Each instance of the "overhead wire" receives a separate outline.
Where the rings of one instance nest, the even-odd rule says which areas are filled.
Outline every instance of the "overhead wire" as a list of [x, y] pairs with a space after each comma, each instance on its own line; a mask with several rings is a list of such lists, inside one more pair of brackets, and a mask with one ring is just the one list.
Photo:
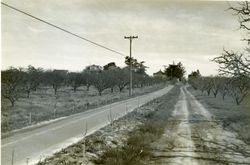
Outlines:
[[4, 2], [1, 2], [2, 5], [7, 7], [11, 9], [21, 13], [32, 18], [44, 23], [48, 25], [64, 32], [74, 36], [90, 43], [107, 50], [117, 54], [121, 56], [125, 57], [126, 55], [115, 50], [98, 43], [86, 38], [72, 32], [56, 25], [45, 20], [37, 17], [33, 15], [19, 9], [8, 4]]

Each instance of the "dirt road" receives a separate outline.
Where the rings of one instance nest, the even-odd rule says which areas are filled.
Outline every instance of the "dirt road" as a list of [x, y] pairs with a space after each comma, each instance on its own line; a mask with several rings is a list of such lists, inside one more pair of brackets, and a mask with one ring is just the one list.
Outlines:
[[83, 138], [82, 133], [85, 129], [86, 126], [89, 134], [97, 130], [106, 125], [110, 122], [111, 118], [113, 120], [124, 115], [129, 111], [132, 111], [136, 108], [150, 101], [155, 98], [159, 97], [169, 92], [173, 88], [172, 84], [158, 91], [115, 103], [74, 115], [68, 117], [50, 124], [30, 131], [22, 132], [17, 133], [12, 136], [2, 139], [1, 150], [1, 164], [6, 165], [11, 165], [13, 160], [13, 165], [33, 164], [59, 150], [66, 147], [71, 144], [76, 142]]
[[238, 138], [237, 134], [228, 130], [223, 129], [221, 122], [214, 119], [213, 115], [206, 109], [202, 105], [187, 89], [187, 85], [181, 88], [179, 99], [176, 105], [165, 131], [163, 137], [153, 144], [154, 156], [151, 164], [180, 164], [191, 165], [224, 164], [250, 164], [250, 147]]

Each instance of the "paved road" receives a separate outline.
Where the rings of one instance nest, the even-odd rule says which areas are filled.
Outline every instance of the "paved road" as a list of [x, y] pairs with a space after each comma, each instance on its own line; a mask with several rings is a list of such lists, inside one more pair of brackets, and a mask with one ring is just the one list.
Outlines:
[[[87, 125], [88, 130], [88, 134], [90, 134], [104, 126], [109, 123], [110, 113], [115, 118], [121, 117], [129, 111], [132, 111], [136, 108], [148, 102], [153, 99], [161, 96], [165, 94], [171, 90], [173, 86], [167, 86], [167, 87], [155, 92], [133, 98], [126, 100], [114, 103], [81, 113], [79, 114], [73, 115], [63, 119], [33, 130], [26, 132], [21, 132], [17, 133], [10, 137], [2, 139], [1, 150], [1, 165], [11, 165], [12, 157], [14, 157], [14, 165], [21, 165], [26, 164], [28, 159], [29, 165], [33, 164], [59, 150], [69, 145], [78, 141], [82, 138], [82, 132]], [[14, 156], [11, 155], [14, 153]]]
[[165, 131], [163, 137], [156, 143], [155, 150], [155, 161], [151, 164], [169, 164], [178, 165], [182, 164], [189, 165], [207, 165], [214, 164], [212, 165], [227, 164], [250, 164], [250, 147], [238, 138], [237, 134], [224, 129], [221, 122], [214, 119], [213, 115], [188, 91], [186, 86], [181, 88], [181, 92], [177, 103]]

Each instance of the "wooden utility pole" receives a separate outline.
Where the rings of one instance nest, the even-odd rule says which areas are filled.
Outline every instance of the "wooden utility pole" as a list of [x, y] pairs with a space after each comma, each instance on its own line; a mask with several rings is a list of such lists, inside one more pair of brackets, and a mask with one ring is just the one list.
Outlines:
[[133, 92], [132, 94], [132, 40], [136, 38], [138, 38], [138, 36], [130, 36], [126, 37], [125, 35], [124, 39], [129, 39], [130, 41], [130, 56], [129, 61], [130, 59], [129, 64], [129, 73], [130, 77], [129, 75], [130, 79], [129, 78], [130, 82], [129, 96], [132, 96]]

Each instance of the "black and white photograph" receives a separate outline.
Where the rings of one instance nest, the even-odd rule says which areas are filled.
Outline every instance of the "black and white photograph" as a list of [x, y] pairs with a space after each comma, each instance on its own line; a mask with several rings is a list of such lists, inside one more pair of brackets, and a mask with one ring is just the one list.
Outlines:
[[1, 0], [1, 165], [8, 165], [250, 165], [250, 1], [160, 0]]

